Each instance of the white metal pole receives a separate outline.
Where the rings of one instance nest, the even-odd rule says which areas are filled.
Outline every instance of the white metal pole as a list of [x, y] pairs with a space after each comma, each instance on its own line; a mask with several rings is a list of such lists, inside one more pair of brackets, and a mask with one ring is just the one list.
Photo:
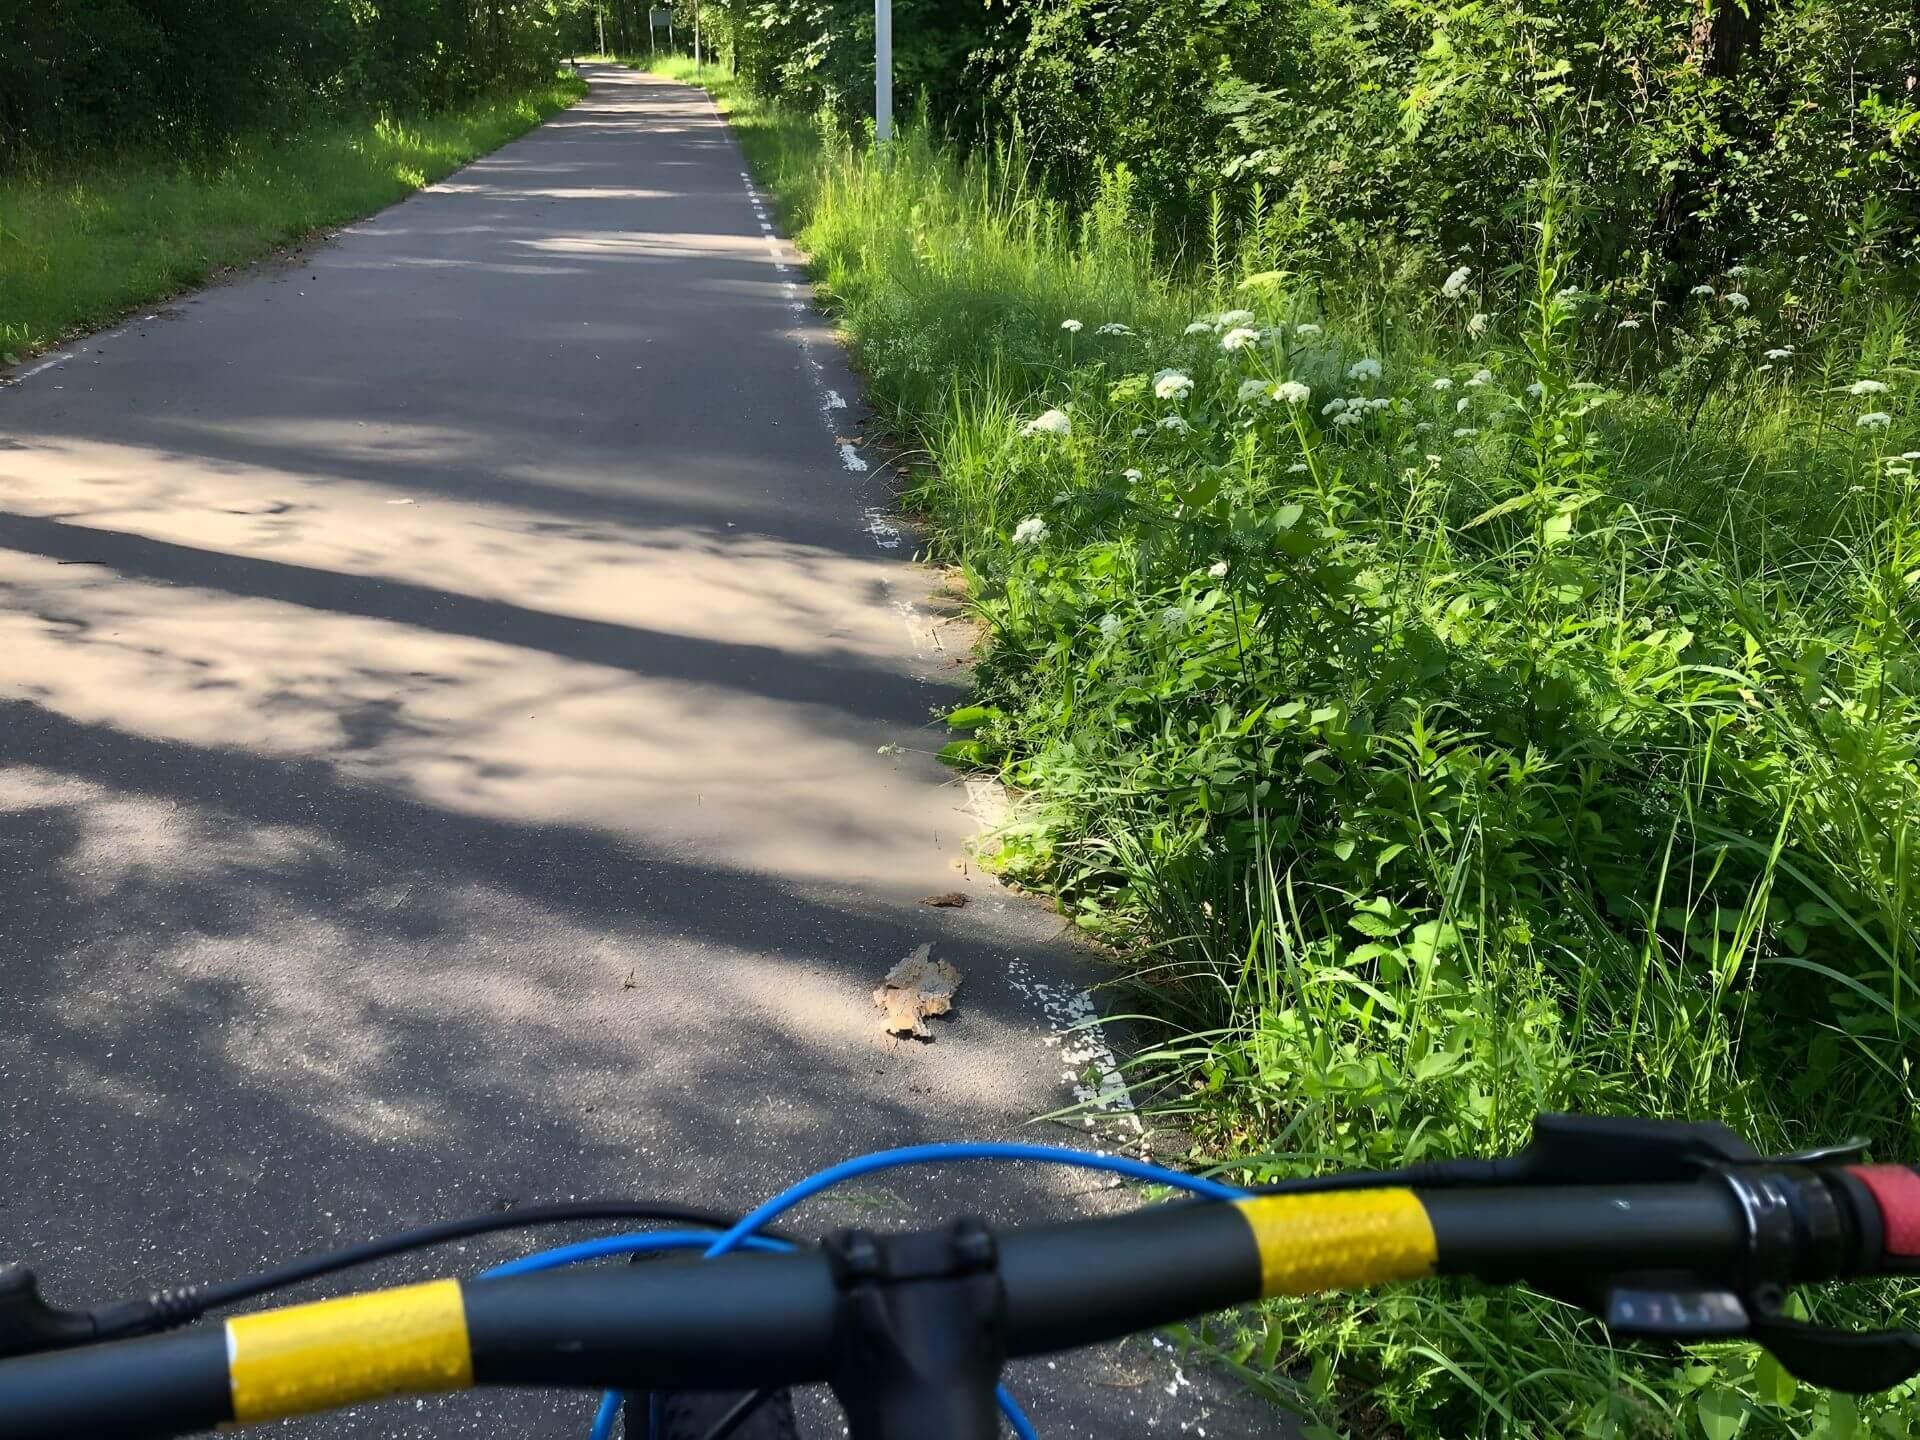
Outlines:
[[694, 56], [697, 78], [701, 67], [701, 47], [698, 0], [694, 0], [693, 8], [694, 28]]
[[877, 142], [886, 143], [892, 138], [892, 78], [891, 71], [893, 46], [891, 0], [875, 0], [875, 44], [876, 64], [875, 87], [875, 134]]

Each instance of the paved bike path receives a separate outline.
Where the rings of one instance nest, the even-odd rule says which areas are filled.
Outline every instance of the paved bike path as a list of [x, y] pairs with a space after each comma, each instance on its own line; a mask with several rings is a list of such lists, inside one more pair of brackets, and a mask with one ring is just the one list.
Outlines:
[[[877, 1146], [959, 1136], [1063, 1137], [1029, 1117], [1069, 1102], [1092, 1055], [1065, 1027], [1100, 968], [1059, 940], [1059, 920], [965, 869], [970, 797], [931, 758], [966, 648], [892, 520], [880, 457], [862, 449], [858, 395], [724, 125], [698, 91], [602, 67], [587, 100], [520, 140], [316, 248], [77, 344], [0, 389], [0, 1134], [0, 1234], [68, 1302], [225, 1275], [425, 1218], [572, 1195], [653, 1194], [740, 1207], [821, 1164]], [[1023, 1382], [1046, 1434], [1235, 1433], [1150, 1345], [1029, 1368]], [[1101, 1195], [1100, 1183], [1016, 1170], [891, 1177], [814, 1214], [815, 1224], [983, 1210], [999, 1221], [1069, 1213]], [[473, 1395], [302, 1423], [302, 1434], [577, 1436], [592, 1406], [579, 1397]], [[957, 1014], [928, 1045], [883, 1040], [868, 995], [887, 967], [929, 940], [964, 976]], [[482, 1245], [383, 1274], [468, 1270], [503, 1249]], [[947, 890], [968, 895], [964, 909], [918, 903]]]

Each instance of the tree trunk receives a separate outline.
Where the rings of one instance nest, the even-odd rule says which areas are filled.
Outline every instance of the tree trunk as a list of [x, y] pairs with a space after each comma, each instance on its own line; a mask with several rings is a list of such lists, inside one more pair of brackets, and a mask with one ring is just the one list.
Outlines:
[[[1769, 0], [1723, 0], [1704, 0], [1690, 32], [1687, 63], [1714, 88], [1712, 81], [1728, 86], [1739, 78], [1745, 63], [1759, 49]], [[1719, 181], [1723, 161], [1718, 154], [1707, 154], [1669, 181], [1656, 209], [1656, 225], [1663, 257], [1680, 272], [1671, 282], [1672, 288], [1685, 289], [1700, 278], [1696, 272], [1706, 246], [1698, 217]], [[1723, 128], [1732, 136], [1744, 130], [1737, 114], [1720, 104], [1727, 121]]]

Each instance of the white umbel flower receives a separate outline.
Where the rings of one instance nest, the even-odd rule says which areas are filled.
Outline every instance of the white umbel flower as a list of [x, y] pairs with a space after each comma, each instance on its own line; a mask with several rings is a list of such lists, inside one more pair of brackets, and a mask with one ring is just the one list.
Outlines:
[[1133, 333], [1128, 325], [1118, 322], [1107, 322], [1098, 327], [1095, 333], [1101, 336], [1128, 336]]
[[1450, 377], [1438, 377], [1432, 381], [1431, 388], [1436, 392], [1444, 392], [1450, 390], [1454, 383]]
[[1849, 387], [1849, 393], [1857, 397], [1887, 393], [1889, 387], [1882, 381], [1871, 379], [1861, 379], [1852, 383]]
[[1471, 266], [1462, 265], [1450, 273], [1441, 286], [1441, 294], [1447, 298], [1456, 298], [1464, 292], [1472, 273]]
[[1492, 383], [1494, 377], [1491, 370], [1483, 368], [1478, 370], [1465, 382], [1468, 387], [1473, 388], [1481, 387]]
[[1722, 298], [1729, 308], [1737, 312], [1746, 312], [1750, 307], [1749, 298], [1741, 292], [1733, 291], [1725, 294]]
[[1716, 290], [1712, 285], [1703, 283], [1693, 286], [1689, 292], [1690, 296], [1696, 298], [1711, 298], [1715, 296]]
[[1793, 356], [1794, 350], [1790, 347], [1778, 347], [1767, 350], [1764, 355], [1767, 360], [1777, 362], [1787, 360]]
[[1242, 309], [1235, 309], [1222, 313], [1217, 319], [1216, 324], [1223, 329], [1250, 325], [1255, 318], [1253, 311]]
[[1361, 359], [1348, 367], [1348, 378], [1357, 381], [1378, 380], [1382, 373], [1381, 361], [1370, 357]]
[[1468, 321], [1466, 327], [1470, 337], [1477, 338], [1483, 336], [1490, 322], [1490, 316], [1484, 312], [1477, 312]]
[[1863, 414], [1856, 419], [1856, 428], [1874, 432], [1884, 432], [1890, 427], [1892, 417], [1888, 413], [1876, 411]]
[[1162, 400], [1174, 400], [1185, 396], [1193, 387], [1193, 381], [1189, 375], [1176, 369], [1162, 369], [1153, 376], [1153, 387], [1155, 396]]
[[1177, 414], [1170, 414], [1161, 418], [1158, 424], [1161, 429], [1182, 433], [1190, 433], [1192, 428], [1184, 418]]
[[1011, 542], [1017, 546], [1037, 545], [1045, 541], [1049, 532], [1045, 519], [1037, 516], [1032, 516], [1020, 522], [1013, 533]]
[[1302, 382], [1290, 380], [1274, 385], [1270, 397], [1276, 402], [1292, 406], [1301, 406], [1307, 404], [1311, 396], [1310, 387]]
[[1196, 320], [1185, 327], [1183, 334], [1188, 337], [1202, 334], [1211, 334], [1213, 330], [1213, 324], [1206, 320]]
[[1268, 389], [1267, 382], [1256, 378], [1241, 381], [1237, 391], [1237, 402], [1244, 405], [1265, 396]]
[[1626, 317], [1617, 322], [1615, 330], [1636, 330], [1641, 328], [1642, 323], [1638, 318]]
[[1476, 429], [1472, 427], [1457, 427], [1452, 432], [1453, 438], [1461, 439], [1474, 437], [1478, 433]]
[[1027, 437], [1045, 435], [1065, 437], [1071, 433], [1071, 420], [1063, 410], [1053, 408], [1023, 425], [1020, 431], [1021, 435]]
[[1122, 478], [1131, 484], [1139, 482], [1143, 477], [1142, 471], [1136, 468], [1128, 468], [1122, 472]]
[[1257, 343], [1260, 337], [1257, 330], [1244, 326], [1237, 326], [1227, 331], [1220, 339], [1220, 348], [1225, 351], [1232, 352], [1244, 349]]
[[1080, 332], [1083, 328], [1082, 322], [1077, 319], [1070, 318], [1062, 321], [1060, 325], [1061, 329], [1071, 334]]
[[1337, 427], [1345, 428], [1359, 423], [1363, 417], [1363, 411], [1355, 409], [1346, 409], [1333, 417], [1332, 423]]
[[1319, 338], [1323, 332], [1320, 325], [1308, 322], [1297, 325], [1294, 332], [1297, 338], [1308, 340]]
[[1224, 578], [1228, 571], [1228, 561], [1220, 560], [1210, 566], [1207, 573], [1211, 578], [1218, 579]]

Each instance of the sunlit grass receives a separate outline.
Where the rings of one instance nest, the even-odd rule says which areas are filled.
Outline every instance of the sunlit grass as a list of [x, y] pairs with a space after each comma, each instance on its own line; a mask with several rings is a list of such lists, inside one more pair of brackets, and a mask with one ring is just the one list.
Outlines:
[[[1582, 290], [1549, 193], [1536, 216], [1538, 253], [1513, 256], [1494, 325], [1409, 254], [1365, 277], [1289, 272], [1287, 255], [1156, 256], [1126, 175], [1111, 173], [1089, 213], [1067, 214], [1012, 150], [952, 156], [913, 126], [884, 154], [827, 133], [708, 74], [897, 432], [931, 461], [908, 494], [943, 556], [961, 563], [990, 639], [950, 757], [995, 768], [1026, 797], [1000, 859], [1127, 958], [1166, 1040], [1135, 1063], [1142, 1095], [1253, 1177], [1512, 1148], [1540, 1108], [1714, 1118], [1777, 1148], [1869, 1134], [1889, 1157], [1920, 1154], [1913, 1062], [1920, 890], [1911, 841], [1920, 812], [1920, 502], [1910, 304], [1886, 298], [1809, 306], [1761, 266], [1742, 279], [1749, 309], [1697, 303], [1655, 342]], [[1427, 1285], [1376, 1297], [1295, 1302], [1205, 1333], [1203, 1344], [1291, 1391], [1325, 1422], [1428, 1436], [1694, 1435], [1707, 1413], [1751, 1436], [1850, 1434], [1853, 1407], [1780, 1380], [1747, 1346], [1697, 1350], [1684, 1365], [1623, 1349], [1571, 1307], [1532, 1293]], [[1867, 1287], [1815, 1301], [1856, 1324], [1920, 1319], [1913, 1288]], [[1907, 1435], [1911, 1394], [1863, 1402], [1880, 1434]], [[1228, 353], [1220, 313], [1241, 308], [1263, 339]], [[1309, 404], [1267, 403], [1282, 380], [1310, 386]], [[1028, 423], [1055, 408], [1071, 417], [1066, 434]]]
[[486, 97], [450, 113], [421, 118], [375, 118], [346, 123], [295, 139], [237, 140], [215, 154], [186, 161], [132, 155], [88, 166], [0, 181], [0, 351], [22, 357], [81, 329], [108, 322], [126, 310], [200, 283], [223, 268], [243, 263], [317, 230], [353, 219], [392, 203], [534, 126], [585, 93], [577, 79], [559, 79], [530, 93]]

